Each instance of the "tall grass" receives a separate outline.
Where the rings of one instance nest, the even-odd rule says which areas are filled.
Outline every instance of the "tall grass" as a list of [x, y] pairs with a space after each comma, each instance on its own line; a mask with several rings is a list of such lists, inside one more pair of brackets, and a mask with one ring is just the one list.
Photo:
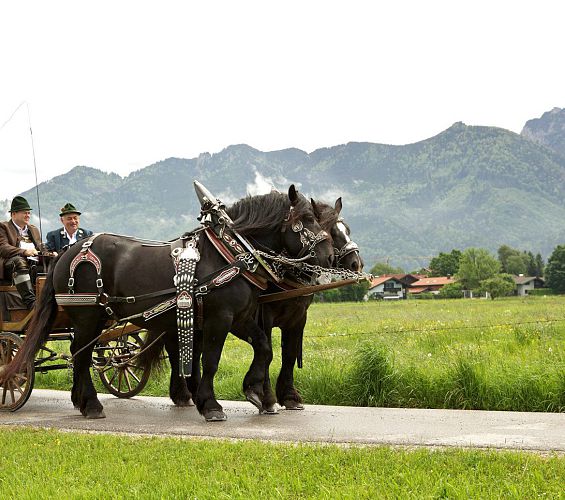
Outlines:
[[[565, 296], [498, 299], [494, 301], [478, 300], [409, 301], [387, 302], [315, 304], [310, 308], [304, 341], [304, 369], [295, 371], [296, 384], [306, 403], [374, 406], [565, 412]], [[225, 399], [242, 399], [241, 382], [252, 358], [252, 350], [247, 344], [230, 337], [226, 343], [216, 382], [217, 397]], [[37, 378], [39, 385], [69, 389], [70, 381], [66, 373]], [[153, 378], [145, 394], [167, 395], [168, 374]], [[274, 358], [271, 368], [271, 379], [275, 381], [280, 365], [279, 337], [276, 331], [273, 338]]]

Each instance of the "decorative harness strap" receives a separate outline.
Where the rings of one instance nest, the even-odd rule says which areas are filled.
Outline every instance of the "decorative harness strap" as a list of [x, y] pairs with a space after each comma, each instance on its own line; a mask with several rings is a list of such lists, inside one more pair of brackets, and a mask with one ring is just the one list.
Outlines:
[[[197, 317], [198, 327], [202, 328], [203, 312], [203, 297], [214, 289], [224, 286], [240, 275], [247, 276], [250, 282], [257, 267], [257, 263], [253, 258], [249, 259], [246, 253], [231, 258], [230, 264], [205, 277], [199, 285], [195, 277], [196, 266], [200, 258], [198, 247], [199, 234], [193, 234], [181, 239], [182, 245], [173, 248], [171, 254], [176, 272], [174, 279], [176, 286], [176, 298], [165, 301], [148, 311], [143, 312], [143, 316], [146, 320], [174, 307], [176, 301], [177, 315], [177, 326], [179, 338], [179, 376], [188, 378], [192, 373], [194, 326], [194, 304], [197, 303]], [[220, 252], [226, 257], [226, 253]]]
[[[72, 260], [69, 267], [68, 294], [56, 294], [57, 305], [76, 306], [102, 305], [109, 316], [113, 317], [114, 313], [108, 303], [108, 295], [104, 292], [102, 276], [102, 264], [101, 260], [94, 252], [91, 247], [95, 239], [103, 233], [97, 233], [86, 239], [82, 244], [82, 248], [78, 254]], [[94, 266], [96, 271], [96, 282], [97, 293], [75, 293], [74, 286], [75, 282], [74, 275], [77, 267], [83, 263], [88, 263]]]
[[179, 375], [182, 377], [190, 377], [192, 372], [193, 350], [194, 324], [194, 311], [193, 306], [196, 264], [200, 259], [200, 254], [197, 248], [198, 238], [197, 234], [190, 238], [182, 239], [183, 247], [174, 248], [171, 253], [173, 259], [175, 264], [176, 273], [174, 279], [177, 289], [176, 299], [177, 315], [177, 323], [179, 347]]
[[252, 284], [264, 291], [267, 287], [269, 281], [256, 273], [258, 263], [254, 258], [252, 254], [248, 252], [232, 237], [225, 231], [222, 232], [221, 237], [214, 232], [210, 227], [206, 227], [204, 231], [209, 240], [216, 249], [230, 265], [240, 260], [246, 261], [248, 270], [243, 271], [243, 277]]

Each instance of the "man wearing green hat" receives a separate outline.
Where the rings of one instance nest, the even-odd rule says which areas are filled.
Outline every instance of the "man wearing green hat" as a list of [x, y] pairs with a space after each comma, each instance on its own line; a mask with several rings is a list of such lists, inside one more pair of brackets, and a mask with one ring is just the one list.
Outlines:
[[44, 251], [39, 230], [33, 225], [29, 224], [32, 209], [26, 199], [21, 196], [16, 196], [12, 201], [10, 210], [11, 220], [0, 223], [0, 279], [12, 279], [24, 303], [28, 309], [32, 309], [35, 303], [35, 295], [30, 276], [29, 259], [36, 259], [38, 254]]
[[49, 251], [59, 252], [64, 247], [92, 235], [92, 231], [85, 229], [79, 227], [81, 212], [76, 209], [74, 205], [70, 203], [67, 203], [61, 208], [60, 217], [63, 227], [57, 230], [52, 231], [47, 234], [47, 241], [46, 246]]

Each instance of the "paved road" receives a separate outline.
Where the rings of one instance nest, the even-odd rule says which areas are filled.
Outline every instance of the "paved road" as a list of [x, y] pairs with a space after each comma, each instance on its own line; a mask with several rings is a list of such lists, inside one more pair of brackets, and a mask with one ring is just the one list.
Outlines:
[[474, 447], [565, 452], [565, 414], [416, 409], [362, 408], [308, 405], [304, 411], [280, 411], [278, 415], [260, 415], [251, 403], [222, 401], [228, 420], [224, 422], [206, 423], [194, 408], [176, 408], [168, 398], [148, 397], [137, 397], [129, 400], [119, 399], [109, 395], [99, 395], [108, 418], [88, 421], [73, 409], [68, 392], [35, 389], [26, 405], [16, 413], [0, 412], [0, 426], [19, 425], [69, 430], [181, 436], [271, 440], [275, 441], [347, 443], [416, 446]]

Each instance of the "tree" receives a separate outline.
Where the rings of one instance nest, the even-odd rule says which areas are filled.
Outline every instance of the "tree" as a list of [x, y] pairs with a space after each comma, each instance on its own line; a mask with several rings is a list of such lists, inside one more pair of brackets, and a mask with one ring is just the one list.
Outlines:
[[375, 276], [379, 276], [393, 274], [404, 274], [403, 268], [398, 268], [391, 265], [387, 263], [382, 262], [378, 262], [372, 267], [370, 272]]
[[349, 285], [342, 287], [328, 290], [315, 294], [314, 299], [315, 302], [334, 302], [357, 301], [362, 301], [364, 298], [370, 285], [370, 282], [364, 280], [356, 284]]
[[565, 245], [558, 245], [554, 250], [548, 261], [545, 271], [546, 282], [548, 287], [557, 292], [561, 293], [565, 292]]
[[524, 261], [526, 265], [526, 272], [527, 276], [538, 276], [537, 272], [537, 268], [535, 258], [532, 252], [528, 250], [528, 252], [524, 251]]
[[502, 267], [502, 272], [515, 275], [524, 274], [531, 276], [542, 276], [544, 264], [541, 255], [538, 253], [535, 257], [531, 251], [521, 251], [512, 248], [507, 245], [502, 245], [498, 250], [498, 258]]
[[461, 251], [454, 249], [449, 253], [445, 253], [441, 252], [437, 257], [432, 258], [429, 264], [429, 269], [430, 267], [432, 277], [443, 276], [451, 276], [457, 273], [461, 256]]
[[458, 280], [462, 282], [463, 286], [468, 289], [477, 289], [481, 281], [491, 278], [498, 274], [501, 266], [500, 262], [485, 249], [481, 248], [468, 248], [462, 254], [459, 269], [457, 274]]
[[511, 295], [516, 290], [516, 285], [511, 275], [503, 273], [505, 274], [498, 274], [491, 278], [481, 281], [479, 290], [482, 292], [488, 292], [492, 300], [498, 297]]
[[534, 273], [531, 274], [535, 276], [539, 277], [544, 275], [544, 263], [540, 253], [537, 253], [535, 257], [535, 266]]
[[507, 262], [509, 257], [520, 253], [516, 250], [507, 245], [501, 245], [498, 250], [498, 259], [500, 262], [503, 272], [507, 272]]
[[514, 254], [507, 257], [505, 266], [503, 266], [504, 271], [508, 274], [515, 275], [526, 274], [527, 270], [527, 266], [522, 254]]

